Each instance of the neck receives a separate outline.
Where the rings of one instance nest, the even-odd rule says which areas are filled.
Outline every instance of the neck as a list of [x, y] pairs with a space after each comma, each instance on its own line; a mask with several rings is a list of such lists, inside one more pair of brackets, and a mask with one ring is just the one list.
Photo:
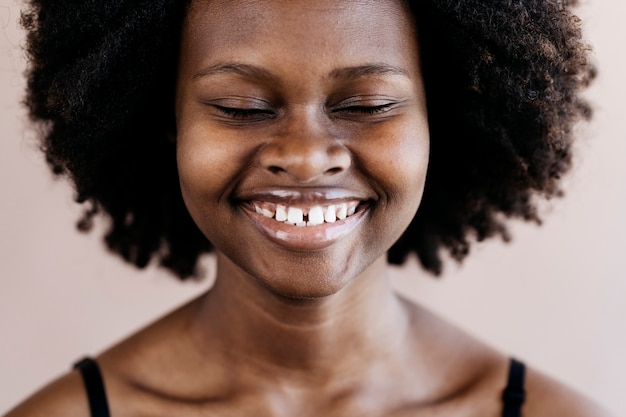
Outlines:
[[326, 297], [315, 299], [294, 299], [277, 295], [256, 282], [224, 257], [218, 256], [218, 274], [214, 287], [200, 302], [192, 325], [196, 341], [207, 346], [217, 347], [237, 363], [291, 376], [302, 376], [309, 380], [316, 377], [325, 379], [361, 368], [364, 360], [370, 363], [387, 360], [395, 355], [405, 342], [408, 325], [408, 319], [400, 301], [393, 292], [386, 274], [386, 262], [384, 258], [378, 260], [336, 293]]

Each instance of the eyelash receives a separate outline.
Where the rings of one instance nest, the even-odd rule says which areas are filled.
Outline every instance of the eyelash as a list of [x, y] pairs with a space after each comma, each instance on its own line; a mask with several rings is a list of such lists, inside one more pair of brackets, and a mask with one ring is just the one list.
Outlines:
[[[238, 108], [214, 105], [214, 107], [220, 112], [226, 116], [231, 118], [240, 120], [253, 119], [263, 120], [264, 119], [270, 118], [275, 114], [271, 110]], [[385, 103], [385, 104], [374, 106], [351, 106], [338, 108], [332, 111], [334, 113], [342, 113], [372, 115], [383, 113], [391, 109], [395, 103]]]
[[333, 112], [343, 112], [363, 114], [369, 114], [373, 115], [374, 114], [383, 113], [391, 109], [394, 103], [385, 103], [385, 104], [374, 106], [352, 106], [340, 108]]
[[273, 115], [272, 111], [261, 109], [255, 109], [235, 108], [231, 107], [219, 106], [215, 105], [214, 107], [219, 111], [225, 115], [232, 118], [237, 119], [263, 118], [267, 118]]

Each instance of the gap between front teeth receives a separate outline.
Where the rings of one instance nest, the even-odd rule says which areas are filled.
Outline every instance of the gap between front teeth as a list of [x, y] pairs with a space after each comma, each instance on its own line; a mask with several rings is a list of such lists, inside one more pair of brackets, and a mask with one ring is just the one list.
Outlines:
[[282, 204], [273, 204], [269, 206], [262, 206], [256, 203], [253, 203], [254, 208], [257, 213], [269, 218], [274, 218], [276, 221], [301, 227], [308, 226], [316, 226], [325, 223], [333, 223], [338, 220], [343, 220], [355, 213], [359, 202], [349, 202], [322, 207], [322, 206], [314, 206], [309, 209], [305, 209], [296, 207], [288, 207]]

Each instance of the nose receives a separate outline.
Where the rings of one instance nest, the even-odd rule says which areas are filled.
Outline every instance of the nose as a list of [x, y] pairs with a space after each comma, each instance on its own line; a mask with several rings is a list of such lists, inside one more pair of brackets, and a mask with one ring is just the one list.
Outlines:
[[263, 168], [275, 174], [287, 175], [299, 182], [304, 183], [315, 181], [327, 176], [338, 174], [347, 170], [351, 164], [351, 156], [349, 151], [322, 123], [314, 121], [311, 117], [302, 117], [288, 122], [289, 126], [277, 132], [265, 146], [260, 150], [260, 163]]

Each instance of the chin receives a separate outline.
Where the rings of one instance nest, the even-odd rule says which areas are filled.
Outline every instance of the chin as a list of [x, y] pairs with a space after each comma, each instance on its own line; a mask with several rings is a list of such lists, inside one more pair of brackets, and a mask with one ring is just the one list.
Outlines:
[[295, 300], [310, 300], [326, 298], [339, 293], [351, 284], [354, 280], [359, 279], [359, 275], [370, 266], [360, 261], [343, 258], [342, 262], [321, 258], [312, 254], [302, 254], [287, 260], [283, 259], [280, 265], [267, 265], [263, 268], [248, 270], [248, 274], [252, 275], [261, 286], [280, 297]]
[[317, 300], [326, 298], [334, 295], [340, 292], [350, 282], [340, 282], [327, 280], [321, 282], [315, 279], [299, 283], [294, 281], [277, 283], [273, 282], [262, 282], [263, 285], [274, 294], [278, 297], [296, 301], [307, 300]]

